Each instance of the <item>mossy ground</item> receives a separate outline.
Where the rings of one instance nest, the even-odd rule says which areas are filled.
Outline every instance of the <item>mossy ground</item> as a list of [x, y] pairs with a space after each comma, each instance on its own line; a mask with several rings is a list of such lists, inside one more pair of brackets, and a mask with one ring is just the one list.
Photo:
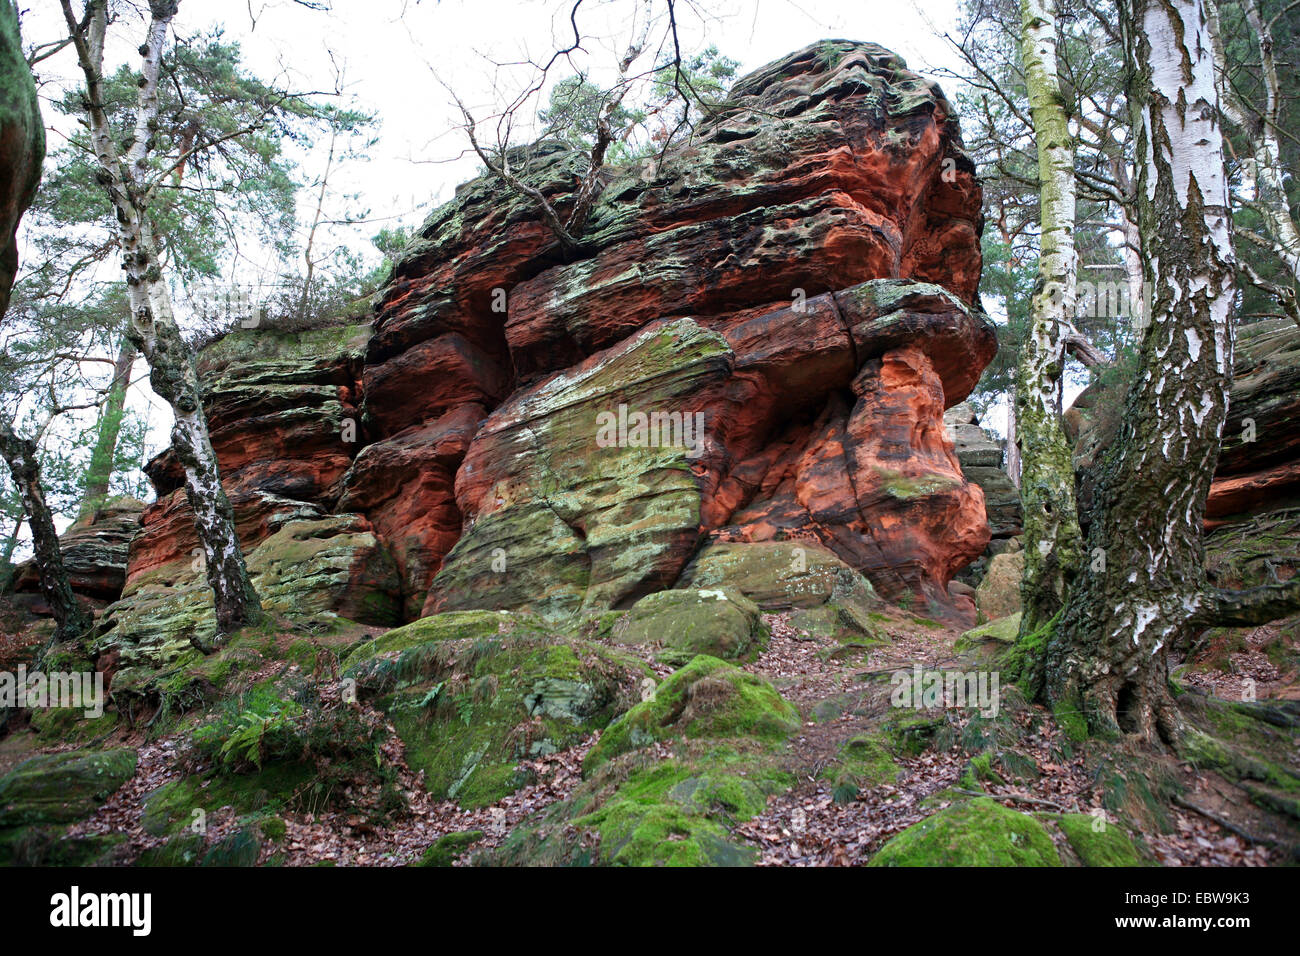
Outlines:
[[1044, 825], [1032, 816], [1008, 809], [988, 798], [977, 798], [947, 808], [896, 835], [879, 850], [870, 862], [870, 866], [1062, 866], [1059, 855]]
[[652, 699], [639, 703], [606, 730], [583, 764], [590, 770], [602, 762], [628, 750], [670, 737], [709, 738], [743, 737], [773, 743], [781, 742], [800, 726], [799, 714], [765, 680], [718, 659], [700, 654], [657, 687]]
[[[444, 615], [429, 619], [435, 625], [417, 630], [403, 628], [397, 639], [366, 646], [349, 659], [345, 674], [356, 679], [362, 692], [387, 714], [405, 744], [408, 765], [424, 772], [428, 791], [473, 807], [493, 803], [527, 781], [516, 769], [521, 760], [561, 750], [603, 726], [632, 704], [640, 682], [652, 673], [645, 664], [627, 654], [598, 643], [549, 634], [531, 616], [505, 617], [516, 626], [508, 628], [496, 614], [492, 623], [483, 621], [477, 612], [461, 612], [449, 628]], [[466, 627], [481, 632], [479, 637], [446, 637]]]

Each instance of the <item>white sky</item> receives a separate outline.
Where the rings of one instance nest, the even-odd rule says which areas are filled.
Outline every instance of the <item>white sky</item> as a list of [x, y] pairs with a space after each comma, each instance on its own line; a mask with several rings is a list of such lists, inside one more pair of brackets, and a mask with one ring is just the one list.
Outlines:
[[[339, 191], [358, 193], [371, 221], [338, 240], [369, 249], [368, 238], [385, 225], [417, 223], [476, 171], [454, 105], [433, 74], [450, 85], [477, 114], [484, 115], [524, 85], [527, 76], [491, 64], [546, 59], [572, 37], [568, 19], [573, 0], [335, 0], [327, 12], [313, 12], [290, 0], [183, 0], [174, 26], [179, 36], [193, 35], [219, 23], [242, 47], [249, 70], [298, 89], [334, 89], [335, 64], [341, 67], [351, 104], [378, 113], [382, 122], [368, 161], [354, 163], [340, 174]], [[739, 76], [820, 39], [843, 38], [874, 41], [902, 55], [913, 69], [929, 73], [937, 66], [957, 68], [957, 60], [941, 34], [956, 29], [957, 0], [699, 0], [695, 8], [680, 0], [678, 19], [683, 51], [696, 51], [711, 44], [740, 63]], [[586, 55], [575, 54], [575, 65], [599, 79], [612, 76], [615, 62], [631, 37], [645, 0], [585, 0], [578, 14]], [[25, 44], [54, 40], [65, 32], [57, 0], [30, 0], [22, 13]], [[106, 57], [108, 69], [124, 61], [137, 67], [142, 21], [126, 15], [112, 28]], [[36, 67], [48, 97], [79, 78], [72, 50], [65, 50]], [[149, 407], [154, 451], [166, 445], [171, 413], [143, 384], [131, 395], [134, 408]], [[54, 128], [55, 114], [46, 108], [50, 152], [56, 150], [68, 130]], [[320, 156], [303, 156], [305, 170], [319, 168]], [[552, 72], [556, 80], [573, 72], [562, 64]], [[650, 7], [661, 17], [666, 5], [656, 0]], [[650, 36], [663, 33], [659, 23]]]

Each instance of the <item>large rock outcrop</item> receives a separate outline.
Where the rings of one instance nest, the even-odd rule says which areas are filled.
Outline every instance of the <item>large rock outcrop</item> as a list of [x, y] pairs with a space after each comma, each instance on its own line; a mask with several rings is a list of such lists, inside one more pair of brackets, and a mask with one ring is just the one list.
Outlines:
[[[887, 598], [920, 598], [937, 614], [974, 619], [970, 599], [947, 589], [954, 574], [985, 550], [990, 534], [981, 488], [965, 476], [944, 427], [943, 412], [967, 396], [997, 345], [977, 300], [981, 195], [949, 105], [937, 88], [878, 45], [828, 40], [744, 77], [686, 147], [610, 170], [578, 248], [565, 250], [543, 223], [532, 201], [487, 176], [466, 184], [425, 223], [377, 297], [373, 326], [292, 335], [268, 329], [238, 330], [204, 353], [201, 362], [215, 444], [257, 585], [262, 549], [294, 541], [330, 541], [330, 590], [316, 606], [377, 623], [460, 608], [525, 609], [553, 618], [630, 606], [647, 594], [676, 586], [691, 557], [705, 544], [805, 541], [863, 572]], [[165, 653], [186, 628], [210, 626], [192, 616], [161, 638], [140, 610], [152, 600], [175, 606], [175, 588], [195, 584], [187, 508], [169, 455], [150, 467], [160, 493], [133, 548], [124, 598], [105, 626], [109, 641]], [[583, 166], [581, 154], [544, 142], [516, 152], [514, 168], [563, 212]], [[296, 594], [295, 575], [320, 572], [280, 561], [278, 585]]]

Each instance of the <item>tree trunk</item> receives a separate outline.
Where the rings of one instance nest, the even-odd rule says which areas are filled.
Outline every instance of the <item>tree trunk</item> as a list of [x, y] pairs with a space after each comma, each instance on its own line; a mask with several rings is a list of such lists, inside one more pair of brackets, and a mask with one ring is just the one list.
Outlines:
[[1017, 424], [1016, 393], [1013, 384], [1010, 391], [1010, 399], [1007, 410], [1006, 447], [1006, 455], [1005, 470], [1013, 485], [1019, 488], [1021, 472], [1021, 456], [1019, 442], [1019, 430]]
[[100, 411], [96, 432], [96, 440], [86, 478], [83, 496], [79, 511], [83, 517], [101, 507], [107, 498], [114, 467], [118, 440], [125, 411], [126, 394], [130, 381], [130, 373], [138, 354], [129, 337], [124, 337], [114, 367], [114, 373], [109, 393]]
[[1038, 153], [1041, 233], [1037, 280], [1028, 323], [1017, 364], [1015, 386], [1016, 420], [1020, 452], [1020, 487], [1023, 515], [1025, 567], [1022, 582], [1022, 634], [1032, 634], [1059, 612], [1080, 559], [1080, 532], [1076, 510], [1072, 456], [1060, 419], [1061, 383], [1076, 297], [1074, 144], [1061, 94], [1057, 63], [1056, 0], [1022, 0], [1022, 47], [1031, 113]]
[[12, 584], [16, 568], [11, 562], [19, 541], [23, 524], [26, 519], [26, 515], [20, 515], [15, 521], [13, 529], [5, 542], [3, 550], [0, 554], [0, 594], [8, 592]]
[[104, 0], [93, 0], [87, 28], [79, 25], [68, 0], [61, 3], [86, 81], [86, 103], [93, 148], [100, 167], [100, 180], [114, 206], [131, 311], [128, 335], [131, 343], [149, 361], [151, 386], [173, 409], [172, 445], [185, 473], [187, 499], [191, 507], [197, 536], [204, 553], [206, 579], [213, 593], [218, 634], [226, 634], [260, 617], [261, 604], [250, 580], [236, 533], [233, 510], [221, 484], [218, 463], [210, 440], [194, 358], [176, 324], [154, 237], [148, 225], [145, 180], [159, 102], [157, 93], [163, 45], [179, 0], [150, 0], [151, 18], [141, 52], [143, 63], [139, 84], [135, 133], [124, 155], [119, 154], [105, 110], [101, 79], [102, 51], [107, 12]]
[[38, 574], [43, 595], [50, 607], [56, 622], [55, 641], [64, 641], [77, 637], [90, 627], [93, 618], [78, 601], [73, 591], [62, 560], [58, 536], [52, 516], [43, 494], [36, 443], [15, 434], [8, 423], [0, 422], [0, 455], [6, 462], [27, 512], [33, 540], [34, 561]]
[[[1285, 183], [1289, 175], [1284, 163], [1279, 133], [1283, 96], [1273, 51], [1273, 39], [1270, 26], [1263, 20], [1256, 0], [1242, 0], [1242, 11], [1255, 35], [1261, 62], [1261, 77], [1265, 96], [1264, 113], [1255, 116], [1225, 81], [1220, 87], [1221, 107], [1225, 116], [1247, 139], [1253, 153], [1243, 165], [1244, 180], [1254, 194], [1252, 205], [1260, 215], [1266, 234], [1273, 244], [1273, 250], [1293, 279], [1300, 280], [1300, 232], [1292, 218]], [[1221, 45], [1216, 44], [1215, 50], [1220, 70], [1226, 70]], [[1218, 21], [1211, 8], [1211, 26], [1218, 40]]]
[[1153, 309], [1141, 340], [1139, 372], [1126, 397], [1122, 422], [1099, 474], [1087, 544], [1091, 561], [1078, 577], [1067, 604], [1048, 641], [1046, 664], [1047, 696], [1056, 709], [1081, 710], [1092, 732], [1104, 735], [1131, 732], [1146, 742], [1176, 742], [1182, 729], [1167, 686], [1167, 650], [1192, 630], [1207, 600], [1202, 535], [1205, 503], [1217, 461], [1233, 361], [1232, 310], [1235, 272], [1230, 215], [1205, 0], [1121, 0], [1121, 23], [1130, 74], [1128, 96], [1136, 137], [1138, 209], [1145, 277]]

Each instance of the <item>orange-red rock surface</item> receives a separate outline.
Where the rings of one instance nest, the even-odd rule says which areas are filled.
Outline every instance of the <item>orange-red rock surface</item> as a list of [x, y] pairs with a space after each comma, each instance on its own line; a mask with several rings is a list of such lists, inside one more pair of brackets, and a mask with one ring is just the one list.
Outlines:
[[[880, 46], [829, 40], [746, 76], [685, 147], [605, 172], [603, 188], [577, 249], [565, 250], [542, 223], [531, 200], [486, 177], [466, 184], [423, 225], [379, 295], [371, 327], [290, 334], [268, 329], [239, 330], [205, 352], [201, 362], [214, 441], [247, 551], [304, 539], [310, 527], [355, 547], [355, 570], [337, 568], [335, 606], [382, 619], [396, 603], [404, 617], [456, 608], [532, 608], [550, 616], [627, 606], [648, 592], [672, 587], [704, 541], [815, 540], [867, 575], [886, 597], [918, 597], [937, 614], [973, 620], [971, 601], [947, 592], [952, 576], [984, 550], [990, 536], [982, 492], [964, 477], [944, 428], [943, 411], [966, 397], [996, 349], [992, 328], [978, 308], [980, 191], [950, 108], [939, 89]], [[150, 468], [160, 493], [131, 552], [127, 593], [189, 557], [192, 534], [175, 464], [165, 455]], [[563, 212], [585, 159], [554, 143], [517, 150], [513, 167]], [[611, 440], [600, 424], [621, 411], [634, 420]], [[664, 432], [637, 433], [635, 416], [656, 414]]]

